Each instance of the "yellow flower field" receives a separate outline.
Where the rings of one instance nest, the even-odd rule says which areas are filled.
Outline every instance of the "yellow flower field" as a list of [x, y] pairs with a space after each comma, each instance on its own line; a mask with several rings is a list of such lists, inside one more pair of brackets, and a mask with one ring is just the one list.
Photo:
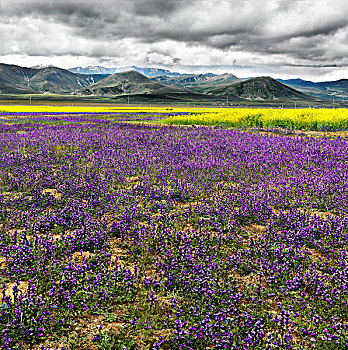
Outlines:
[[348, 129], [348, 109], [255, 109], [237, 108], [224, 110], [213, 113], [207, 113], [192, 115], [181, 115], [171, 116], [160, 122], [168, 124], [192, 125], [190, 124], [215, 126], [217, 125], [231, 127], [280, 127], [293, 129], [314, 130], [337, 130]]
[[0, 113], [115, 113], [128, 112], [135, 113], [139, 112], [154, 113], [172, 113], [189, 112], [198, 113], [213, 112], [221, 110], [220, 108], [197, 108], [187, 107], [155, 106], [142, 104], [126, 106], [127, 105], [105, 105], [101, 104], [91, 105], [93, 104], [86, 105], [74, 104], [72, 103], [64, 105], [34, 105], [34, 101], [32, 105], [0, 105]]
[[137, 105], [105, 105], [101, 104], [91, 105], [80, 105], [69, 104], [65, 105], [0, 105], [0, 113], [102, 113], [106, 114], [121, 113], [166, 113], [170, 114], [167, 118], [156, 121], [162, 124], [187, 125], [199, 125], [233, 127], [260, 127], [271, 128], [276, 127], [294, 129], [327, 131], [348, 129], [348, 109], [341, 108], [341, 109], [309, 109], [249, 108], [195, 108], [187, 106], [178, 107], [166, 106], [154, 106], [141, 104]]

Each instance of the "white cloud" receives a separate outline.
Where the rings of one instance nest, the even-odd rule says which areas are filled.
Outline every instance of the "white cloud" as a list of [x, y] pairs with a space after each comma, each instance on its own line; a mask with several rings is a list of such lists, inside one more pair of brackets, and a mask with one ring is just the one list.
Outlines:
[[232, 1], [207, 0], [203, 1], [148, 0], [126, 1], [103, 1], [0, 0], [0, 61], [17, 64], [28, 62], [32, 64], [55, 64], [66, 68], [71, 66], [104, 62], [120, 65], [160, 65], [171, 66], [176, 58], [175, 69], [199, 70], [207, 66], [207, 70], [224, 69], [244, 76], [267, 74], [280, 76], [297, 75], [318, 80], [324, 77], [345, 77], [348, 53], [348, 2], [339, 0], [295, 1], [258, 0]]

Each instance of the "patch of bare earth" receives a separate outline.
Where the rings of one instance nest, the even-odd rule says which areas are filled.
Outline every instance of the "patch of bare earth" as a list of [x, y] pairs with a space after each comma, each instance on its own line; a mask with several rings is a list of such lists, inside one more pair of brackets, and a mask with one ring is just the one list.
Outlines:
[[[13, 303], [15, 295], [14, 291], [14, 287], [17, 286], [18, 290], [18, 295], [22, 295], [26, 293], [28, 289], [28, 281], [20, 281], [19, 284], [13, 282], [7, 283], [6, 282], [5, 292], [5, 296], [8, 296]], [[2, 302], [3, 298], [3, 286], [1, 286], [0, 303]]]
[[57, 199], [61, 199], [62, 197], [62, 193], [59, 193], [56, 189], [52, 188], [49, 188], [45, 189], [41, 192], [44, 194], [48, 193], [52, 195], [53, 197]]

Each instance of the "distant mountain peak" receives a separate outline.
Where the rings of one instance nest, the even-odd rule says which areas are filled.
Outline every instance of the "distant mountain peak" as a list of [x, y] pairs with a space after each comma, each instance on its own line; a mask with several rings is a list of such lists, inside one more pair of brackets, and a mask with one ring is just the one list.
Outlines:
[[56, 66], [49, 64], [51, 65], [45, 65], [39, 64], [41, 65], [36, 65], [29, 68], [35, 69], [39, 69], [52, 68]]
[[72, 72], [83, 74], [107, 74], [111, 75], [117, 73], [134, 70], [148, 77], [159, 76], [157, 75], [174, 76], [179, 76], [182, 74], [175, 72], [171, 72], [170, 70], [161, 68], [153, 67], [140, 67], [133, 65], [131, 66], [115, 67], [111, 68], [99, 66], [88, 66], [83, 68], [81, 67], [76, 67], [68, 69]]

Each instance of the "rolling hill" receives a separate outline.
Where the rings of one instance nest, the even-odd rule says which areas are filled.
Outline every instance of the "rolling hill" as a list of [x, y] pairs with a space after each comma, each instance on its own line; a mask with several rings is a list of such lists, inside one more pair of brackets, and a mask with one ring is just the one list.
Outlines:
[[313, 100], [313, 98], [286, 85], [285, 85], [270, 77], [257, 77], [242, 81], [226, 86], [211, 88], [205, 91], [210, 94], [220, 96], [231, 96], [253, 100]]
[[199, 95], [185, 88], [170, 86], [159, 83], [135, 71], [129, 71], [127, 72], [119, 73], [109, 76], [95, 84], [79, 90], [78, 94], [89, 95], [132, 95], [145, 94], [150, 95], [152, 94], [165, 96], [184, 95]]

